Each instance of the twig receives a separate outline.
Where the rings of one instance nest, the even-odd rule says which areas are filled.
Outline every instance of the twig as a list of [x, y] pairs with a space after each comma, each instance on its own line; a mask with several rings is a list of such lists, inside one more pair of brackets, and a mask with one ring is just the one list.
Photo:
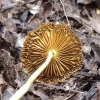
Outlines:
[[[70, 96], [65, 99], [67, 100], [71, 98], [71, 97], [75, 95], [75, 93], [79, 93], [80, 91], [73, 91], [75, 90], [71, 91], [74, 92], [74, 93], [70, 95]], [[89, 83], [87, 81], [86, 83], [79, 87], [79, 89], [81, 89]], [[82, 93], [84, 93], [84, 92], [80, 92]]]
[[64, 14], [67, 20], [69, 27], [70, 25], [67, 14], [65, 10], [65, 8], [63, 4], [62, 0], [60, 0], [61, 4], [63, 8]]

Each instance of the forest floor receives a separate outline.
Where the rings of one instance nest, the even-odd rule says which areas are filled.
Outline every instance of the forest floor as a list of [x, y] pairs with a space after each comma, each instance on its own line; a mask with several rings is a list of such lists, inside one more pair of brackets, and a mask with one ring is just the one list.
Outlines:
[[0, 0], [0, 100], [9, 100], [9, 99], [23, 84], [28, 78], [30, 76], [25, 72], [27, 71], [23, 68], [22, 63], [20, 57], [20, 52], [22, 48], [23, 44], [23, 42], [29, 31], [37, 29], [42, 23], [50, 22], [59, 23], [64, 23], [68, 24], [78, 37], [79, 37], [83, 44], [82, 48], [83, 54], [84, 65], [83, 66], [80, 70], [76, 72], [63, 82], [59, 82], [58, 84], [51, 84], [53, 85], [35, 82], [31, 87], [27, 93], [23, 96], [21, 100], [100, 100], [100, 1], [98, 0]]

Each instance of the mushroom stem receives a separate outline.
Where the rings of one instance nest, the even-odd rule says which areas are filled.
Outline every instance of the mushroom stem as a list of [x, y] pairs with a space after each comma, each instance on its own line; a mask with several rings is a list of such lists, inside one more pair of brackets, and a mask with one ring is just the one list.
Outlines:
[[32, 74], [24, 85], [8, 100], [19, 100], [29, 89], [32, 84], [36, 79], [43, 71], [47, 66], [51, 60], [51, 59], [54, 55], [54, 53], [51, 49], [51, 52], [50, 50], [48, 56], [46, 60], [42, 65], [43, 66], [41, 66]]

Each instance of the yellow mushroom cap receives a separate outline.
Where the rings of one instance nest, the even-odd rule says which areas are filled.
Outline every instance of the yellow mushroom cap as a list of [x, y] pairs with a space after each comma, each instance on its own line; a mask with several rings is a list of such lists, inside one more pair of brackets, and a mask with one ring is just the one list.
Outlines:
[[57, 83], [62, 81], [70, 77], [73, 73], [77, 71], [81, 68], [83, 64], [82, 53], [82, 44], [80, 40], [76, 34], [71, 30], [67, 24], [55, 24], [51, 22], [49, 22], [47, 23], [42, 25], [36, 30], [29, 32], [29, 33], [24, 42], [24, 45], [21, 52], [21, 59], [29, 73], [33, 73], [34, 72], [44, 63], [47, 58], [49, 51], [53, 50], [54, 55], [51, 60], [47, 67], [46, 68], [40, 75], [37, 79], [37, 81], [44, 83]]

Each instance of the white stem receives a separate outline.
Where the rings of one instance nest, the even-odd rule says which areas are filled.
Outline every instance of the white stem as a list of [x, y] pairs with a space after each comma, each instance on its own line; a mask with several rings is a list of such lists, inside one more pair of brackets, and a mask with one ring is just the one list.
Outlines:
[[47, 66], [49, 63], [54, 54], [53, 55], [53, 51], [50, 51], [46, 60], [43, 64], [43, 65], [38, 68], [30, 77], [24, 85], [8, 100], [19, 100], [29, 89], [32, 84], [35, 80]]

